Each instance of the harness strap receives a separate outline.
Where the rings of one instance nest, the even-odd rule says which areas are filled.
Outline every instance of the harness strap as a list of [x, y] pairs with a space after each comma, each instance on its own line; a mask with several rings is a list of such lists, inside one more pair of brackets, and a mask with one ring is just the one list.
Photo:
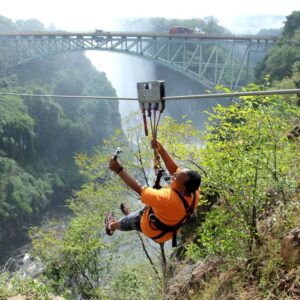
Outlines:
[[[195, 200], [196, 196], [194, 192], [193, 197], [193, 201], [191, 206], [189, 205], [187, 201], [182, 194], [176, 191], [175, 191], [180, 198], [185, 208], [186, 212], [186, 214], [177, 224], [173, 225], [167, 225], [160, 221], [154, 213], [152, 208], [150, 206], [149, 215], [149, 224], [152, 229], [157, 229], [162, 231], [151, 239], [156, 240], [162, 237], [169, 232], [172, 232], [172, 247], [176, 247], [177, 245], [177, 231], [183, 224], [187, 222], [194, 210]], [[154, 228], [150, 225], [155, 224], [153, 225], [157, 228]]]

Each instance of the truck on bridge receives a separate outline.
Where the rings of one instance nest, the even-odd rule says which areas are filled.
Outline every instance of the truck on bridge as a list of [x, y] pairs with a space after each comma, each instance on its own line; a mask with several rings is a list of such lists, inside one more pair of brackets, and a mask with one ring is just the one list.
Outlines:
[[170, 34], [187, 33], [187, 34], [194, 33], [202, 34], [204, 33], [200, 28], [196, 27], [192, 28], [193, 27], [181, 26], [172, 26], [171, 28], [170, 26], [169, 32]]

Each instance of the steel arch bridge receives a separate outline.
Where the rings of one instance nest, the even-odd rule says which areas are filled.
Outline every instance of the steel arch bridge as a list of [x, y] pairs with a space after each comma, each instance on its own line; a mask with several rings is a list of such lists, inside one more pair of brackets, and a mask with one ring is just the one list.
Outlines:
[[270, 36], [243, 35], [214, 35], [191, 33], [193, 34], [179, 34], [140, 32], [105, 32], [100, 29], [93, 32], [85, 33], [79, 32], [73, 33], [65, 32], [0, 33], [0, 53], [7, 58], [10, 66], [23, 64], [34, 59], [49, 55], [73, 51], [97, 50], [114, 52], [137, 56], [157, 62], [183, 74], [199, 82], [208, 88], [213, 90], [216, 85], [223, 85], [235, 90], [249, 82], [251, 71], [257, 62], [261, 61], [276, 41], [276, 37]]

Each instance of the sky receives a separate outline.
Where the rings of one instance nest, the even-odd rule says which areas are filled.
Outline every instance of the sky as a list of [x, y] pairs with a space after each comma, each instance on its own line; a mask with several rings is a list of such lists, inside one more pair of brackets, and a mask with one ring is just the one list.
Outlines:
[[[96, 28], [103, 28], [106, 30], [114, 30], [120, 28], [116, 28], [116, 19], [125, 18], [156, 17], [175, 18], [201, 18], [210, 16], [214, 16], [219, 20], [219, 24], [231, 29], [239, 25], [244, 16], [255, 15], [263, 15], [265, 20], [265, 28], [272, 25], [278, 27], [282, 26], [282, 20], [277, 24], [272, 24], [267, 16], [276, 15], [286, 16], [296, 10], [300, 10], [300, 0], [253, 0], [249, 1], [223, 0], [186, 0], [182, 1], [178, 0], [152, 0], [148, 2], [140, 0], [109, 0], [105, 1], [97, 0], [72, 1], [66, 0], [52, 0], [48, 1], [38, 0], [2, 0], [0, 7], [0, 14], [14, 21], [18, 19], [28, 19], [33, 18], [37, 19], [47, 26], [54, 24], [56, 28], [63, 30], [76, 31], [92, 31]], [[235, 17], [239, 17], [237, 21]]]

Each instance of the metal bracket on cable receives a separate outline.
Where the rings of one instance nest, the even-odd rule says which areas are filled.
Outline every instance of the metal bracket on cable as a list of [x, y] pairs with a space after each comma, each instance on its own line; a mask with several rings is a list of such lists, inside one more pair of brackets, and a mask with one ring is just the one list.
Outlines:
[[165, 92], [164, 81], [159, 80], [157, 81], [141, 82], [137, 83], [138, 99], [140, 106], [141, 110], [146, 109], [149, 105], [153, 104], [157, 107], [158, 104], [158, 109], [161, 113], [164, 111], [165, 107], [165, 100], [162, 99], [165, 97]]

